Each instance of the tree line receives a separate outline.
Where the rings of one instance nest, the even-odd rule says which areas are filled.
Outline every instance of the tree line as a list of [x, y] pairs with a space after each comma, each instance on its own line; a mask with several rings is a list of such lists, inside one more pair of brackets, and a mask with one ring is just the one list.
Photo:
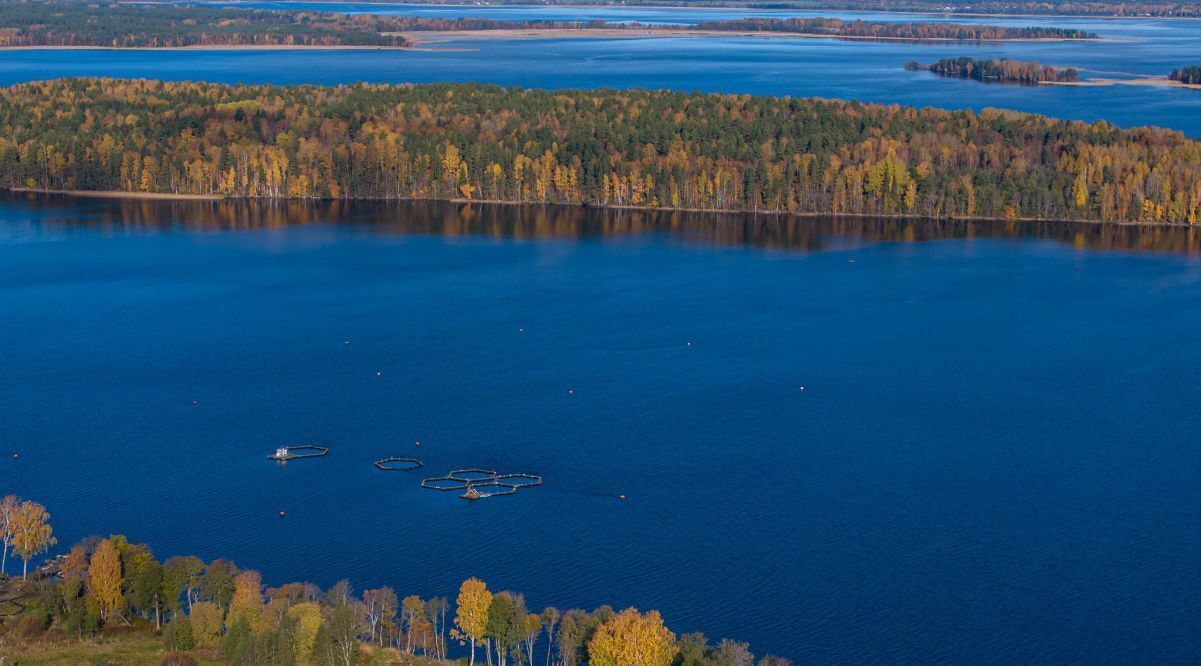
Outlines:
[[532, 90], [475, 84], [304, 86], [243, 85], [103, 79], [62, 79], [0, 88], [0, 184], [49, 189], [209, 194], [237, 197], [306, 198], [446, 199], [684, 209], [817, 213], [1192, 223], [1201, 222], [1201, 144], [1174, 131], [1152, 128], [1120, 129], [1103, 122], [1085, 123], [1003, 111], [952, 111], [838, 101], [638, 90]]
[[[949, 3], [942, 0], [623, 0], [619, 3], [609, 0], [544, 0], [537, 4], [552, 5], [604, 5], [689, 7], [742, 8], [773, 10], [791, 9], [804, 10], [850, 10], [896, 12], [1025, 15], [1109, 16], [1122, 17], [1201, 17], [1201, 2], [1098, 0], [980, 0], [965, 4]], [[463, 0], [421, 0], [420, 4], [441, 5], [461, 5]], [[493, 5], [528, 5], [530, 0], [490, 0]]]
[[401, 36], [383, 34], [388, 28], [387, 19], [379, 17], [311, 11], [283, 11], [172, 5], [108, 3], [95, 4], [57, 0], [30, 0], [22, 2], [0, 2], [0, 47], [41, 46], [160, 47], [274, 45], [331, 46], [402, 46], [405, 42]]
[[[19, 601], [19, 613], [0, 616], [0, 646], [20, 647], [38, 641], [84, 640], [102, 633], [111, 637], [132, 629], [158, 633], [169, 656], [163, 663], [193, 663], [187, 653], [218, 655], [226, 663], [241, 666], [289, 666], [296, 664], [351, 666], [368, 646], [430, 661], [446, 661], [459, 645], [471, 666], [478, 661], [497, 666], [756, 666], [748, 644], [727, 640], [712, 645], [701, 633], [678, 636], [668, 629], [658, 611], [615, 610], [605, 605], [595, 610], [545, 608], [532, 612], [521, 593], [490, 590], [483, 581], [472, 577], [462, 583], [453, 602], [446, 597], [403, 596], [388, 586], [355, 591], [345, 579], [324, 591], [311, 583], [289, 583], [274, 587], [265, 584], [258, 571], [242, 569], [224, 558], [206, 562], [195, 556], [175, 556], [160, 562], [147, 545], [133, 543], [122, 535], [86, 538], [56, 560], [55, 575], [22, 583], [1, 584], [7, 602]], [[758, 666], [791, 666], [786, 659], [764, 657]], [[18, 506], [33, 503], [7, 498]]]
[[845, 21], [834, 18], [749, 18], [745, 19], [701, 22], [691, 27], [700, 30], [770, 32], [794, 33], [845, 37], [889, 39], [990, 40], [1052, 39], [1063, 40], [1083, 40], [1100, 39], [1096, 33], [1072, 29], [1048, 27], [1011, 27], [946, 23], [924, 23], [916, 22], [902, 23], [874, 22], [861, 20]]
[[1173, 70], [1170, 75], [1170, 79], [1176, 81], [1186, 84], [1201, 85], [1201, 66], [1191, 66], [1180, 69]]
[[879, 38], [993, 40], [1042, 38], [1057, 39], [1096, 39], [1097, 34], [1062, 28], [1024, 28], [936, 23], [887, 23], [820, 18], [798, 19], [750, 19], [706, 22], [696, 25], [646, 25], [634, 22], [528, 20], [510, 21], [474, 17], [444, 18], [435, 17], [354, 15], [304, 10], [269, 10], [167, 5], [86, 4], [69, 0], [35, 0], [23, 2], [0, 3], [0, 46], [95, 46], [121, 48], [160, 47], [272, 45], [328, 46], [403, 46], [407, 42], [397, 33], [413, 31], [459, 31], [548, 29], [757, 31]]
[[1002, 82], [1032, 85], [1051, 82], [1075, 82], [1079, 80], [1078, 70], [1073, 68], [1057, 69], [1031, 61], [1019, 61], [1010, 59], [992, 60], [976, 60], [969, 57], [942, 59], [935, 63], [927, 65], [912, 61], [906, 64], [907, 70], [929, 71], [942, 76], [971, 79], [984, 82]]

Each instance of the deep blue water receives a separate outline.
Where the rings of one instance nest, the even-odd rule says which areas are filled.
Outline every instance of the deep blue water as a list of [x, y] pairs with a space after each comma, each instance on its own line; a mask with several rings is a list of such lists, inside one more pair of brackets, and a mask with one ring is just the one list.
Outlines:
[[[883, 21], [952, 21], [1015, 25], [1049, 25], [1095, 31], [1108, 42], [910, 43], [743, 37], [507, 40], [466, 42], [423, 51], [126, 51], [0, 51], [0, 84], [64, 76], [109, 76], [235, 82], [304, 83], [478, 81], [534, 87], [639, 87], [837, 98], [948, 108], [1008, 108], [1079, 120], [1107, 120], [1123, 126], [1160, 125], [1201, 137], [1201, 91], [1147, 86], [1070, 87], [1062, 86], [1022, 87], [946, 79], [927, 72], [904, 71], [907, 61], [932, 62], [944, 57], [1014, 58], [1083, 69], [1082, 78], [1125, 78], [1129, 75], [1166, 75], [1173, 69], [1201, 62], [1201, 21], [1048, 17], [961, 17], [874, 13], [819, 12], [824, 15]], [[753, 15], [791, 16], [815, 13], [645, 8], [501, 7], [424, 7], [369, 4], [253, 2], [249, 6], [278, 7], [284, 6], [442, 16], [470, 15], [506, 19], [591, 19], [678, 23]]]
[[[360, 588], [388, 583], [403, 594], [450, 595], [467, 575], [524, 592], [532, 605], [659, 607], [672, 629], [747, 639], [755, 649], [809, 662], [1182, 663], [1201, 659], [1200, 490], [1201, 241], [1195, 232], [1076, 226], [1022, 226], [673, 217], [554, 208], [461, 209], [437, 205], [264, 208], [35, 200], [0, 202], [0, 418], [3, 434], [0, 486], [48, 505], [62, 546], [90, 533], [120, 531], [166, 555], [228, 556], [274, 583], [297, 579], [328, 585], [345, 575]], [[435, 473], [475, 465], [544, 474], [546, 486], [474, 504], [416, 486], [420, 474], [378, 472], [371, 460], [415, 451]], [[331, 446], [328, 458], [279, 466], [263, 457], [281, 443], [304, 441]]]

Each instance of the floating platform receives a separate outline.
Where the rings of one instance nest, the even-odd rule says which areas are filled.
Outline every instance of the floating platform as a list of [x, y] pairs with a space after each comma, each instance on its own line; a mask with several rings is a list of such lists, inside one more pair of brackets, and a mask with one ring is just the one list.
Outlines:
[[476, 483], [469, 483], [466, 492], [459, 498], [470, 500], [483, 499], [491, 497], [516, 494], [518, 490], [517, 486], [510, 485], [495, 481], [487, 481]]
[[325, 456], [329, 450], [328, 448], [314, 445], [299, 445], [295, 446], [279, 447], [274, 453], [267, 456], [268, 459], [284, 462], [297, 459], [319, 457]]
[[389, 457], [375, 461], [373, 464], [376, 468], [385, 471], [412, 471], [423, 467], [423, 463], [420, 459], [407, 457]]

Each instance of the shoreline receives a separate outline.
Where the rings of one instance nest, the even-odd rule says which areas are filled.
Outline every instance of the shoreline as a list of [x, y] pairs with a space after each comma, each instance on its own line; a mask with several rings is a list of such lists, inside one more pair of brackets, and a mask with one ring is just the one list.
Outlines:
[[743, 37], [775, 39], [829, 39], [853, 41], [888, 42], [945, 42], [1000, 43], [1077, 42], [1088, 43], [1112, 41], [1103, 38], [1091, 39], [1049, 38], [975, 39], [892, 37], [768, 31], [748, 31], [657, 28], [513, 28], [499, 29], [448, 31], [409, 31], [391, 32], [382, 34], [400, 36], [415, 46], [456, 41], [500, 40], [575, 39], [662, 38]]
[[[355, 4], [401, 7], [423, 7], [472, 9], [491, 8], [529, 8], [533, 9], [556, 8], [593, 10], [599, 8], [684, 10], [689, 11], [727, 11], [731, 12], [748, 11], [840, 12], [860, 14], [876, 14], [1010, 18], [1029, 18], [1121, 20], [1174, 20], [1199, 21], [1201, 17], [1165, 16], [1145, 16], [1033, 13], [987, 13], [964, 11], [861, 9], [829, 7], [815, 8], [777, 8], [769, 9], [747, 5], [715, 6], [698, 6], [645, 4], [625, 5], [616, 3], [594, 4], [559, 3], [553, 4], [480, 4], [415, 2], [389, 2], [385, 0], [364, 0]], [[175, 4], [169, 0], [131, 2], [130, 0], [118, 0], [123, 4]], [[296, 4], [331, 4], [326, 0], [284, 0]], [[203, 5], [218, 5], [223, 4], [212, 0], [202, 0]], [[238, 7], [240, 3], [235, 0], [230, 6]], [[335, 4], [351, 0], [335, 0]]]
[[18, 187], [5, 187], [7, 191], [16, 194], [35, 194], [52, 195], [68, 197], [83, 197], [136, 200], [179, 201], [223, 201], [229, 198], [223, 195], [182, 194], [109, 190], [73, 190], [42, 188]]
[[340, 45], [325, 46], [320, 45], [207, 45], [169, 46], [151, 47], [147, 46], [129, 47], [66, 45], [62, 46], [44, 45], [0, 46], [0, 51], [10, 51], [79, 50], [132, 51], [210, 51], [221, 50], [225, 51], [234, 50], [412, 50], [412, 46], [396, 46]]
[[858, 213], [806, 211], [800, 212], [736, 209], [678, 208], [612, 204], [525, 201], [424, 197], [390, 198], [374, 198], [364, 197], [340, 199], [313, 197], [265, 197], [156, 193], [112, 190], [71, 190], [19, 187], [0, 187], [14, 194], [30, 194], [59, 196], [69, 198], [97, 198], [139, 201], [246, 202], [368, 202], [395, 202], [418, 201], [443, 202], [462, 205], [555, 206], [584, 209], [643, 211], [661, 213], [716, 214], [806, 218], [828, 217], [853, 219], [874, 218], [889, 220], [912, 220], [1005, 223], [1060, 223], [1145, 228], [1173, 228], [1192, 229], [1198, 226], [1185, 223], [1153, 223], [1106, 220], [1023, 217], [957, 216], [936, 216], [896, 213]]

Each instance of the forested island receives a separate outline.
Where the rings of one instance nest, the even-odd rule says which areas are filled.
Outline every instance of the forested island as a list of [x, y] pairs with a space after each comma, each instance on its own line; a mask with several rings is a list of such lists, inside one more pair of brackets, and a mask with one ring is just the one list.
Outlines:
[[395, 47], [405, 45], [402, 37], [385, 34], [388, 25], [380, 17], [311, 11], [276, 11], [190, 6], [156, 5], [130, 5], [119, 3], [89, 3], [54, 0], [0, 3], [0, 47], [72, 47], [155, 48], [205, 46], [358, 46]]
[[1175, 70], [1169, 75], [1170, 80], [1189, 85], [1201, 85], [1201, 66], [1192, 66]]
[[[161, 562], [147, 545], [134, 543], [121, 535], [88, 538], [30, 572], [26, 566], [19, 577], [8, 577], [5, 570], [9, 551], [27, 561], [56, 546], [48, 511], [39, 503], [9, 495], [0, 500], [0, 537], [6, 560], [0, 562], [0, 653], [14, 663], [154, 663], [177, 666], [216, 662], [239, 666], [290, 666], [298, 663], [325, 666], [402, 663], [435, 666], [456, 657], [497, 666], [535, 666], [756, 666], [748, 644], [730, 640], [711, 643], [700, 633], [677, 635], [668, 629], [658, 611], [616, 610], [604, 605], [592, 611], [546, 607], [535, 613], [520, 593], [490, 590], [481, 579], [468, 578], [451, 597], [404, 595], [387, 586], [357, 591], [344, 579], [326, 590], [302, 581], [270, 587], [256, 570], [242, 569], [227, 559], [203, 560], [194, 556], [174, 556]], [[758, 666], [791, 666], [789, 660], [768, 656], [758, 660]]]
[[935, 23], [889, 23], [818, 18], [802, 19], [751, 19], [707, 22], [699, 25], [650, 25], [596, 21], [508, 21], [467, 17], [452, 19], [432, 17], [356, 15], [317, 11], [262, 10], [222, 7], [164, 5], [88, 4], [66, 0], [37, 0], [29, 2], [0, 3], [0, 47], [76, 47], [143, 48], [220, 47], [224, 46], [399, 47], [409, 44], [402, 33], [548, 30], [637, 34], [646, 32], [696, 35], [707, 32], [756, 32], [852, 38], [897, 39], [1021, 40], [1032, 39], [1074, 40], [1099, 38], [1095, 33], [1056, 28], [1023, 28]]
[[906, 64], [906, 70], [929, 71], [942, 76], [970, 79], [985, 82], [999, 82], [1035, 85], [1042, 83], [1067, 83], [1080, 81], [1078, 71], [1073, 68], [1056, 69], [1033, 61], [1018, 61], [1009, 59], [993, 60], [977, 60], [967, 57], [940, 60], [934, 64], [926, 65], [912, 61]]
[[[1201, 2], [1165, 2], [1155, 1], [1127, 2], [1120, 0], [984, 0], [968, 3], [950, 3], [936, 0], [647, 0], [544, 0], [533, 4], [548, 5], [701, 7], [720, 8], [741, 8], [775, 10], [789, 9], [804, 10], [844, 10], [976, 15], [1037, 15], [1127, 17], [1168, 17], [1201, 18]], [[407, 3], [439, 5], [462, 5], [462, 0], [403, 0]], [[503, 5], [530, 5], [531, 0], [490, 0], [490, 4]]]
[[735, 20], [700, 22], [690, 27], [697, 30], [761, 32], [774, 32], [843, 37], [919, 40], [925, 39], [978, 41], [993, 40], [1099, 40], [1099, 34], [1079, 30], [1048, 27], [1009, 27], [944, 23], [894, 23], [857, 20], [848, 21], [832, 18], [751, 18]]
[[285, 198], [419, 198], [683, 209], [916, 216], [948, 218], [1074, 219], [1153, 223], [1201, 222], [1201, 144], [1175, 131], [1152, 128], [1123, 130], [1103, 122], [1085, 123], [1003, 111], [952, 111], [838, 101], [638, 90], [531, 90], [474, 84], [306, 86], [237, 85], [104, 79], [62, 79], [0, 88], [0, 184], [20, 188]]

